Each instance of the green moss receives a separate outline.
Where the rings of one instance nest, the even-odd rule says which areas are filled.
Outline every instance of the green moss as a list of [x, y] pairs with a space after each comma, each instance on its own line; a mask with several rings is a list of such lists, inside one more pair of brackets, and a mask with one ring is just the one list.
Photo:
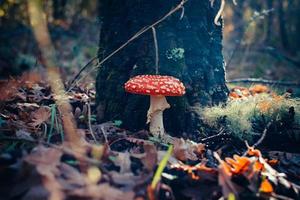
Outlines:
[[221, 120], [221, 119], [225, 119], [225, 124], [229, 131], [230, 131], [237, 137], [244, 140], [251, 140], [255, 134], [255, 132], [253, 129], [253, 123], [262, 120], [265, 124], [271, 121], [282, 121], [286, 116], [290, 116], [289, 112], [292, 107], [295, 113], [294, 119], [291, 120], [292, 123], [300, 124], [300, 99], [294, 99], [286, 98], [279, 96], [273, 97], [270, 95], [265, 94], [261, 94], [254, 97], [250, 97], [244, 100], [230, 100], [225, 107], [221, 105], [217, 106], [204, 108], [202, 112], [203, 114], [204, 121], [211, 126], [218, 126]]

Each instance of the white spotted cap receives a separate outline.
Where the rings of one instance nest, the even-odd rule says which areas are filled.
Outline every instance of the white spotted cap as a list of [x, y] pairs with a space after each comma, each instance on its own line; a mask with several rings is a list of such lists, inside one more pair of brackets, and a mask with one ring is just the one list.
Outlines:
[[125, 83], [125, 90], [130, 93], [145, 95], [170, 96], [181, 96], [185, 94], [185, 88], [183, 84], [180, 80], [176, 78], [171, 76], [153, 75], [139, 75], [132, 78]]

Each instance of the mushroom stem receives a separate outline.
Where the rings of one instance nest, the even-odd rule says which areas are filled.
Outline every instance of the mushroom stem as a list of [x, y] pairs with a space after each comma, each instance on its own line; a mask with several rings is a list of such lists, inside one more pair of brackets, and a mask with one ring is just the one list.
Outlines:
[[170, 106], [167, 101], [165, 97], [166, 96], [152, 96], [151, 94], [150, 99], [150, 106], [147, 115], [147, 123], [150, 123], [150, 127], [149, 128], [151, 133], [157, 136], [162, 136], [165, 132], [163, 122], [163, 111], [166, 109], [170, 108]]

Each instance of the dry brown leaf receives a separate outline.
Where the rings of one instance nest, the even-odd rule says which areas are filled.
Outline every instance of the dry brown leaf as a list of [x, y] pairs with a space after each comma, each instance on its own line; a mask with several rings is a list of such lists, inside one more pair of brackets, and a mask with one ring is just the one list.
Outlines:
[[138, 183], [136, 182], [142, 178], [139, 176], [135, 176], [132, 172], [124, 173], [119, 173], [115, 171], [114, 171], [109, 172], [109, 173], [114, 183], [128, 187], [128, 188], [133, 187]]
[[192, 160], [194, 161], [199, 159], [195, 153], [201, 151], [201, 149], [199, 145], [189, 140], [180, 139], [176, 138], [173, 138], [173, 142], [172, 142], [174, 146], [173, 154], [176, 159], [183, 161]]
[[115, 188], [111, 186], [107, 183], [103, 183], [105, 184], [97, 185], [91, 185], [88, 187], [82, 188], [75, 190], [71, 193], [74, 196], [88, 199], [107, 200], [131, 200], [133, 199], [135, 194], [133, 193], [135, 192], [131, 191], [126, 192], [119, 189]]
[[49, 191], [50, 195], [48, 199], [51, 200], [57, 200], [64, 199], [64, 195], [62, 186], [60, 184], [56, 178], [56, 177], [59, 173], [58, 165], [59, 165], [62, 154], [58, 149], [48, 148], [46, 148], [42, 146], [39, 146], [33, 150], [33, 152], [24, 158], [25, 162], [29, 163], [35, 166], [36, 166], [37, 171], [41, 176], [44, 187]]
[[31, 114], [32, 122], [28, 124], [34, 127], [38, 126], [45, 122], [49, 119], [50, 115], [51, 115], [50, 108], [46, 106], [42, 106], [44, 107], [41, 107], [37, 110], [32, 113]]
[[154, 145], [150, 144], [144, 144], [144, 149], [146, 154], [145, 157], [141, 158], [141, 160], [143, 163], [145, 167], [148, 171], [152, 171], [156, 165], [157, 163], [157, 151]]

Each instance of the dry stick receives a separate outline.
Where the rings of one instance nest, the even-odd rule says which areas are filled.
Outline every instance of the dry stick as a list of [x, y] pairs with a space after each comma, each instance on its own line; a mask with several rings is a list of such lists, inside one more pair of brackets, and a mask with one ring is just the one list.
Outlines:
[[[88, 75], [98, 68], [105, 62], [121, 50], [134, 40], [138, 38], [138, 37], [162, 22], [167, 18], [178, 10], [182, 8], [183, 6], [188, 0], [182, 0], [175, 8], [171, 10], [165, 15], [158, 20], [152, 24], [145, 27], [144, 27], [134, 35], [126, 42], [103, 59], [99, 62], [97, 67], [95, 67], [88, 71], [86, 75], [81, 78], [77, 81], [76, 80], [80, 75], [85, 69], [88, 65], [84, 66], [75, 77], [71, 82], [71, 84], [68, 90], [69, 91], [82, 80]], [[98, 57], [95, 57], [91, 59], [94, 60]]]
[[[219, 9], [217, 14], [214, 19], [214, 23], [218, 26], [222, 25], [221, 24], [219, 21], [219, 19], [221, 16], [225, 7], [225, 0], [221, 0], [221, 2], [220, 9]], [[213, 3], [212, 4], [213, 6]]]
[[262, 79], [250, 78], [240, 78], [236, 79], [228, 80], [227, 83], [259, 83], [273, 85], [292, 86], [299, 87], [300, 87], [300, 83], [290, 82], [281, 81], [269, 80]]
[[227, 133], [223, 133], [226, 131], [223, 129], [221, 129], [220, 132], [214, 135], [206, 137], [206, 138], [201, 139], [201, 142], [206, 142], [208, 140], [216, 138], [222, 135], [225, 135]]
[[258, 146], [258, 145], [262, 143], [266, 136], [268, 130], [272, 124], [272, 121], [270, 121], [266, 126], [261, 137], [260, 138], [256, 143], [251, 146], [255, 148]]
[[[225, 0], [221, 0], [221, 5], [216, 16], [215, 15], [214, 23], [219, 26], [221, 25], [218, 21], [222, 14], [225, 7]], [[215, 0], [210, 0], [211, 7], [213, 7], [214, 3]], [[236, 0], [232, 0], [233, 3], [236, 7], [237, 3]]]
[[92, 129], [91, 118], [91, 110], [90, 101], [87, 102], [88, 110], [88, 122], [90, 133], [92, 136], [95, 142], [98, 143], [98, 142]]
[[[265, 138], [267, 134], [268, 129], [269, 129], [272, 124], [273, 121], [270, 121], [266, 126], [260, 138], [256, 143], [251, 146], [254, 148], [255, 148], [260, 144], [262, 143]], [[247, 141], [245, 141], [245, 143], [248, 149], [250, 147]], [[247, 150], [246, 150], [243, 155], [244, 156], [248, 155], [247, 154]]]
[[153, 37], [154, 41], [155, 53], [155, 64], [156, 74], [160, 73], [159, 72], [159, 60], [158, 45], [156, 33], [155, 27], [151, 27], [152, 29]]
[[72, 112], [72, 108], [69, 103], [68, 98], [65, 94], [64, 87], [62, 80], [61, 80], [57, 66], [57, 61], [55, 55], [55, 50], [52, 44], [47, 26], [47, 23], [45, 18], [45, 14], [42, 10], [42, 2], [39, 0], [29, 0], [28, 5], [30, 21], [34, 34], [41, 52], [42, 62], [45, 67], [46, 67], [48, 75], [48, 81], [51, 87], [54, 97], [56, 103], [59, 111], [61, 113], [64, 130], [67, 140], [70, 144], [72, 149], [73, 148], [79, 147], [79, 143], [81, 139], [77, 133], [77, 129]]

